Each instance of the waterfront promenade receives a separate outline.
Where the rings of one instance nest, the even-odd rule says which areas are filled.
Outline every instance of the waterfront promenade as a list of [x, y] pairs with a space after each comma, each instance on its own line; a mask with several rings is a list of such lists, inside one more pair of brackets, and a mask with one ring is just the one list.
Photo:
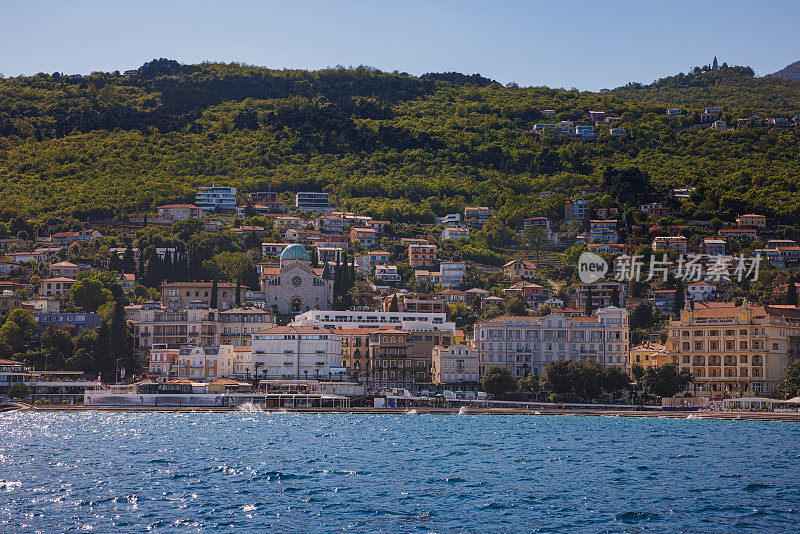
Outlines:
[[[585, 409], [529, 409], [457, 407], [453, 408], [435, 407], [407, 407], [395, 408], [352, 407], [348, 408], [291, 408], [269, 409], [254, 408], [253, 412], [290, 413], [384, 414], [403, 414], [418, 415], [429, 414], [444, 415], [448, 414], [473, 415], [525, 415], [529, 416], [546, 415], [618, 417], [687, 419], [800, 422], [800, 412], [795, 411], [761, 412], [737, 411], [733, 412], [717, 411], [690, 411], [630, 410]], [[39, 405], [23, 409], [24, 411], [45, 412], [123, 412], [132, 413], [155, 412], [179, 412], [186, 413], [209, 412], [231, 412], [248, 411], [238, 407], [164, 407], [142, 406], [87, 406]]]

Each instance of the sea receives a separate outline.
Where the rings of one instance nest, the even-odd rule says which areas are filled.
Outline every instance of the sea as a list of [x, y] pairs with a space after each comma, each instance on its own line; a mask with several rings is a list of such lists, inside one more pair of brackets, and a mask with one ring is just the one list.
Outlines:
[[92, 412], [0, 414], [0, 533], [67, 532], [136, 532], [327, 533], [346, 532], [437, 533], [774, 532], [800, 532], [800, 423], [580, 416], [425, 415], [413, 413], [391, 415], [266, 413], [254, 411], [226, 413], [114, 413]]

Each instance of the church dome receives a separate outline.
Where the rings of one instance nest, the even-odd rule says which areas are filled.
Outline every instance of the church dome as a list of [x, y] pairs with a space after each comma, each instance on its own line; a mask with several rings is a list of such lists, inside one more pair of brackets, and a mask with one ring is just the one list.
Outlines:
[[302, 245], [298, 244], [292, 244], [284, 249], [280, 256], [280, 262], [296, 260], [301, 261], [305, 261], [310, 262], [310, 257], [306, 249]]

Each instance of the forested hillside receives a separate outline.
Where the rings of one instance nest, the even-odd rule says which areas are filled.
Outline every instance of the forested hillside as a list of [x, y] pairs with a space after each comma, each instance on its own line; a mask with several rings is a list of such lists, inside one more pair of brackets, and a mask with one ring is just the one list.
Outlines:
[[[741, 67], [669, 77], [648, 86], [630, 85], [609, 92], [595, 93], [543, 88], [504, 87], [483, 77], [446, 73], [418, 77], [363, 68], [316, 71], [272, 70], [235, 64], [180, 65], [174, 61], [156, 60], [130, 74], [96, 73], [85, 76], [41, 75], [0, 80], [0, 205], [6, 221], [12, 217], [97, 219], [146, 212], [165, 202], [192, 200], [198, 185], [236, 185], [243, 193], [264, 188], [269, 181], [286, 196], [299, 189], [329, 190], [339, 206], [398, 221], [425, 221], [473, 202], [497, 208], [497, 223], [518, 224], [525, 215], [562, 216], [564, 199], [583, 185], [599, 185], [606, 167], [637, 167], [649, 174], [651, 186], [642, 197], [660, 199], [670, 187], [697, 186], [686, 216], [732, 216], [749, 209], [794, 222], [800, 217], [800, 132], [796, 129], [748, 128], [722, 132], [697, 127], [697, 112], [710, 105], [722, 106], [727, 122], [751, 115], [788, 117], [800, 112], [800, 83], [776, 78], [754, 78], [751, 69]], [[590, 109], [621, 117], [627, 138], [610, 137], [603, 129], [595, 140], [582, 141], [528, 133], [535, 123], [583, 119]], [[663, 116], [666, 106], [683, 107], [684, 117], [674, 121]], [[549, 189], [560, 193], [542, 201], [536, 193]], [[558, 115], [543, 117], [543, 109], [555, 109]]]

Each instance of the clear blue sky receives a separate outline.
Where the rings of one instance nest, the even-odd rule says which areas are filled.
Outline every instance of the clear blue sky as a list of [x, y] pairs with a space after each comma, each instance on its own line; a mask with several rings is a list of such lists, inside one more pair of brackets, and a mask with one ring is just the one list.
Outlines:
[[323, 0], [246, 1], [238, 0], [151, 1], [79, 0], [61, 1], [29, 0], [4, 3], [0, 27], [0, 72], [8, 76], [46, 72], [82, 73], [132, 69], [151, 59], [165, 57], [188, 63], [204, 61], [236, 61], [275, 68], [321, 68], [338, 65], [365, 65], [417, 74], [433, 71], [477, 72], [502, 82], [595, 90], [635, 81], [647, 83], [710, 61], [714, 55], [731, 64], [751, 65], [759, 75], [773, 72], [800, 58], [800, 3], [796, 0], [657, 0], [447, 1], [443, 0], [347, 1]]

